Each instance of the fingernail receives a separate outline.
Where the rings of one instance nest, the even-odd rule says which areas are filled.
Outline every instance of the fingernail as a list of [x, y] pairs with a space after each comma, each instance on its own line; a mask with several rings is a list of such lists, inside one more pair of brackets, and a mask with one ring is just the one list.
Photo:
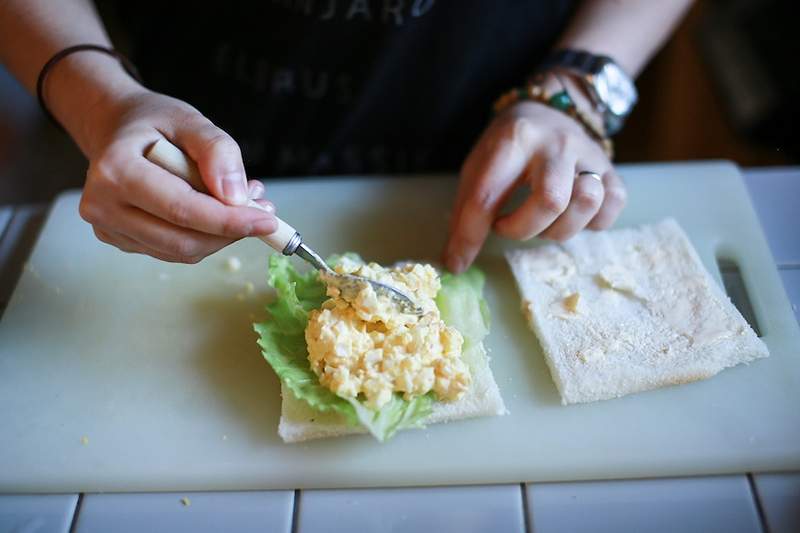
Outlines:
[[253, 224], [253, 226], [250, 235], [255, 236], [260, 235], [264, 235], [269, 234], [275, 231], [276, 227], [276, 223], [273, 217], [257, 219]]
[[265, 192], [265, 188], [262, 183], [257, 181], [252, 181], [250, 187], [251, 188], [250, 195], [251, 199], [255, 200], [263, 198]]
[[244, 177], [241, 173], [236, 172], [224, 175], [223, 177], [222, 182], [222, 191], [225, 198], [228, 202], [234, 205], [240, 205], [246, 203], [248, 199], [244, 181]]
[[266, 203], [262, 204], [265, 211], [266, 211], [273, 214], [275, 213], [275, 206], [271, 203]]

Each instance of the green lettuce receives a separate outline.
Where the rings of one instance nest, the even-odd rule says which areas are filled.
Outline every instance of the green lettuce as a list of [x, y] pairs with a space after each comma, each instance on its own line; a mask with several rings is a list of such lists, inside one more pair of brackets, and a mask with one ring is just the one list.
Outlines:
[[447, 272], [441, 276], [441, 288], [436, 297], [436, 303], [444, 322], [448, 325], [456, 328], [464, 338], [463, 350], [467, 351], [473, 346], [481, 343], [484, 337], [489, 334], [490, 320], [488, 305], [482, 294], [486, 276], [478, 269], [474, 266], [458, 276]]
[[[266, 322], [254, 324], [254, 329], [259, 335], [258, 343], [262, 349], [262, 353], [281, 381], [295, 396], [317, 411], [339, 413], [348, 424], [364, 426], [377, 440], [382, 442], [392, 437], [400, 428], [423, 427], [424, 420], [431, 413], [435, 397], [432, 393], [406, 401], [398, 392], [378, 411], [370, 409], [359, 400], [342, 398], [320, 384], [307, 359], [308, 355], [304, 333], [310, 311], [319, 308], [326, 297], [326, 289], [315, 270], [301, 275], [293, 267], [287, 257], [275, 254], [269, 258], [268, 282], [277, 291], [277, 298], [266, 307], [271, 318]], [[484, 276], [478, 269], [472, 268], [459, 276], [445, 274], [442, 278], [442, 287], [436, 300], [444, 321], [458, 329], [465, 338], [465, 349], [480, 342], [488, 332], [488, 309], [482, 295]], [[350, 259], [360, 260], [356, 254], [346, 254]], [[341, 256], [336, 256], [328, 260], [335, 264]]]

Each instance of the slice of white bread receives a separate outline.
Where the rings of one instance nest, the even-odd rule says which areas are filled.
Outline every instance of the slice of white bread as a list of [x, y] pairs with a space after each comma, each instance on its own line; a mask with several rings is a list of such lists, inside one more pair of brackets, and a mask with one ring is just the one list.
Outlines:
[[[456, 402], [435, 402], [432, 413], [425, 421], [425, 425], [476, 417], [503, 415], [507, 411], [489, 365], [489, 360], [482, 343], [465, 351], [462, 356], [470, 368], [472, 380], [469, 390]], [[367, 432], [362, 426], [349, 426], [341, 416], [335, 413], [321, 413], [313, 409], [304, 401], [296, 399], [290, 390], [282, 386], [282, 406], [278, 432], [284, 442], [291, 443], [320, 438], [340, 436]]]
[[769, 356], [768, 350], [704, 268], [695, 250], [675, 220], [668, 219], [656, 224], [604, 232], [584, 232], [563, 244], [551, 244], [509, 252], [507, 256], [522, 296], [522, 309], [539, 340], [552, 376], [565, 405], [619, 397], [627, 394], [709, 378], [728, 367]]

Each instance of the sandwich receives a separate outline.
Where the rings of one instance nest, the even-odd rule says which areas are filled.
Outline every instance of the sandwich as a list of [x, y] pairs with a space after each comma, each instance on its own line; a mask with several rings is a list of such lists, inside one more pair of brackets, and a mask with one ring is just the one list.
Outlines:
[[412, 297], [422, 314], [404, 312], [365, 283], [355, 297], [344, 295], [332, 284], [327, 285], [317, 271], [297, 272], [286, 256], [272, 255], [269, 260], [268, 282], [276, 291], [276, 299], [267, 306], [268, 320], [254, 325], [263, 355], [281, 382], [282, 405], [278, 433], [286, 443], [367, 432], [383, 443], [399, 430], [474, 417], [505, 414], [505, 407], [490, 368], [483, 340], [489, 330], [489, 310], [482, 295], [484, 276], [476, 267], [460, 275], [439, 274], [432, 266], [408, 262], [387, 269], [375, 263], [366, 264], [353, 253], [328, 259], [336, 272], [361, 276], [394, 286]]

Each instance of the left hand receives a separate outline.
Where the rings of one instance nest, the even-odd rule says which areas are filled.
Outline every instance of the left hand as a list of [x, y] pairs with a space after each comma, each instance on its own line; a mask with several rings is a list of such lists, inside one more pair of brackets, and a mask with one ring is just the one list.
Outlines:
[[[461, 170], [460, 182], [451, 219], [449, 237], [444, 259], [447, 266], [452, 272], [461, 272], [473, 262], [491, 229], [501, 236], [525, 241], [535, 236], [561, 241], [568, 239], [585, 227], [597, 230], [609, 228], [626, 203], [626, 189], [611, 162], [597, 142], [587, 135], [579, 123], [564, 113], [537, 102], [523, 101], [515, 104], [498, 115], [484, 132], [467, 158]], [[498, 216], [498, 212], [513, 190], [523, 184], [529, 185], [532, 192], [522, 205], [510, 214]], [[580, 171], [590, 171], [598, 174], [602, 181], [588, 175], [576, 177]]]

